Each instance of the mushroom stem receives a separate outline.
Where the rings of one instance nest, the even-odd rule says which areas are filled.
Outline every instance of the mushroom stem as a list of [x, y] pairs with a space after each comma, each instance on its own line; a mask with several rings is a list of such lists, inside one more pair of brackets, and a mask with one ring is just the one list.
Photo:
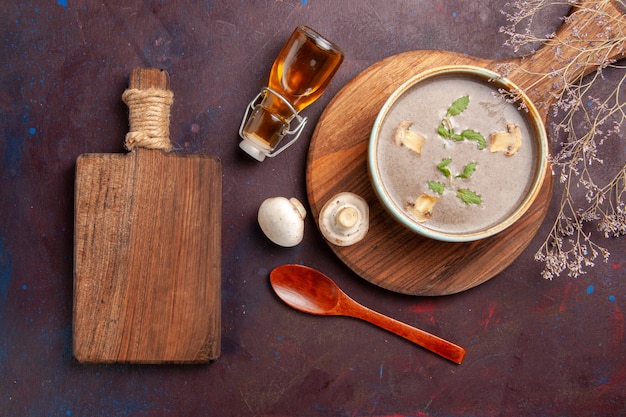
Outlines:
[[351, 206], [344, 206], [337, 210], [336, 219], [336, 225], [345, 230], [348, 230], [354, 227], [357, 223], [359, 219], [359, 215], [358, 211], [355, 207]]
[[299, 213], [303, 220], [304, 218], [305, 220], [307, 214], [306, 210], [304, 206], [297, 198], [293, 197], [289, 199], [291, 203]]

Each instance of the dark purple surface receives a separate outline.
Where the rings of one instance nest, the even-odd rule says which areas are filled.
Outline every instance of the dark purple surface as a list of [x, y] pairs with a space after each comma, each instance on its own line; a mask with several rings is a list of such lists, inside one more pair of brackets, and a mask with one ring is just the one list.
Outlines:
[[[0, 416], [272, 416], [618, 416], [626, 409], [626, 354], [623, 311], [626, 303], [625, 245], [622, 239], [601, 240], [613, 255], [607, 264], [600, 262], [584, 276], [544, 281], [540, 276], [542, 265], [532, 260], [556, 213], [558, 194], [537, 238], [515, 263], [486, 284], [454, 296], [431, 298], [410, 297], [385, 291], [362, 280], [341, 263], [319, 235], [312, 219], [307, 217], [305, 241], [293, 249], [278, 248], [264, 238], [256, 222], [256, 209], [265, 198], [278, 195], [306, 200], [305, 169], [307, 142], [321, 113], [335, 93], [362, 70], [389, 55], [415, 49], [446, 49], [492, 60], [514, 56], [497, 29], [506, 23], [500, 11], [504, 1], [264, 1], [147, 2], [61, 0], [36, 4], [3, 1], [0, 10], [0, 370]], [[175, 101], [172, 111], [171, 138], [180, 151], [218, 155], [223, 161], [223, 245], [222, 356], [206, 366], [80, 365], [71, 353], [73, 194], [75, 160], [79, 154], [122, 152], [127, 123], [126, 107], [120, 99], [131, 69], [138, 66], [158, 66], [170, 72]], [[311, 119], [303, 139], [279, 157], [258, 164], [239, 151], [237, 132], [246, 104], [263, 88], [272, 61], [293, 29], [301, 23], [310, 25], [344, 48], [346, 59], [326, 93], [303, 113]], [[358, 301], [374, 309], [458, 343], [469, 351], [459, 367], [378, 328], [349, 318], [309, 316], [290, 309], [272, 293], [268, 278], [271, 268], [284, 263], [302, 263], [322, 270]], [[624, 163], [624, 142], [604, 162], [612, 168]], [[550, 34], [559, 24], [558, 16], [540, 22]]]

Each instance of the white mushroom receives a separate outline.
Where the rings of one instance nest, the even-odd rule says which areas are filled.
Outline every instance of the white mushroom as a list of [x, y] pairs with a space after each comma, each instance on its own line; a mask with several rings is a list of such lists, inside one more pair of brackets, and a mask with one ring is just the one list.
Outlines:
[[432, 217], [433, 213], [433, 208], [439, 197], [434, 196], [424, 193], [422, 193], [415, 201], [407, 203], [407, 209], [416, 219], [418, 223], [422, 223], [428, 220]]
[[366, 201], [358, 195], [348, 192], [343, 192], [336, 195], [325, 203], [320, 212], [319, 221], [320, 230], [323, 236], [330, 242], [339, 246], [348, 246], [356, 243], [363, 239], [369, 228], [369, 207]]
[[417, 153], [417, 154], [421, 154], [422, 148], [426, 139], [420, 134], [409, 129], [413, 122], [405, 120], [396, 128], [394, 135], [394, 140], [395, 144], [400, 146], [403, 145], [409, 149]]
[[506, 156], [511, 156], [517, 152], [521, 148], [522, 142], [522, 134], [519, 126], [515, 124], [510, 123], [506, 124], [507, 132], [498, 132], [491, 134], [490, 139], [491, 139], [490, 150], [493, 153], [503, 151]]
[[306, 210], [301, 202], [295, 198], [288, 199], [284, 197], [273, 197], [265, 200], [258, 209], [258, 222], [264, 234], [273, 242], [278, 245], [285, 247], [294, 247], [302, 241], [304, 234], [304, 220], [306, 216]]

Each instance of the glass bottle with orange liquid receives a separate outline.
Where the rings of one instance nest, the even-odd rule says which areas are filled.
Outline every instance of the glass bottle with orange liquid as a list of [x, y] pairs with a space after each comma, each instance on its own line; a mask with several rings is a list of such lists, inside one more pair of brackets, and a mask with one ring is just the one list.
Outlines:
[[[259, 161], [263, 161], [266, 156], [272, 157], [277, 155], [297, 140], [306, 123], [306, 118], [299, 115], [300, 111], [315, 101], [324, 91], [343, 60], [343, 52], [335, 45], [307, 26], [298, 26], [281, 50], [271, 69], [268, 84], [248, 106], [239, 131], [241, 137], [240, 148]], [[285, 135], [293, 135], [292, 139], [281, 148], [277, 148]], [[295, 118], [299, 124], [290, 130], [290, 123]]]

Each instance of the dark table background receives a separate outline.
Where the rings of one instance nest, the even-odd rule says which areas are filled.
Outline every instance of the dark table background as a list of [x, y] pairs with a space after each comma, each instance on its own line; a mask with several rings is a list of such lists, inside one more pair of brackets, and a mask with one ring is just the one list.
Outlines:
[[[626, 261], [623, 240], [601, 240], [612, 253], [609, 263], [600, 262], [577, 280], [563, 276], [550, 282], [541, 278], [542, 265], [532, 259], [557, 212], [558, 189], [544, 226], [526, 251], [502, 273], [481, 286], [453, 296], [428, 298], [402, 295], [380, 289], [359, 278], [337, 259], [319, 234], [312, 219], [307, 217], [305, 241], [293, 249], [279, 248], [265, 239], [256, 223], [256, 209], [265, 198], [278, 195], [306, 200], [305, 169], [308, 141], [325, 106], [348, 81], [370, 65], [390, 55], [416, 49], [446, 49], [493, 60], [515, 56], [498, 29], [507, 22], [500, 12], [506, 2], [497, 0], [347, 1], [114, 1], [63, 0], [43, 2], [0, 2], [0, 416], [618, 416], [626, 410], [626, 362], [623, 312], [626, 305]], [[128, 112], [121, 99], [131, 69], [138, 66], [154, 66], [169, 70], [175, 98], [172, 114], [171, 139], [182, 152], [217, 154], [223, 162], [223, 268], [221, 357], [211, 364], [198, 366], [81, 365], [73, 359], [71, 349], [73, 213], [73, 183], [76, 157], [82, 153], [122, 153]], [[246, 105], [265, 84], [272, 61], [292, 31], [299, 23], [312, 26], [344, 49], [346, 58], [326, 93], [303, 113], [311, 120], [299, 142], [279, 157], [258, 163], [239, 151], [237, 130]], [[357, 300], [377, 310], [458, 343], [469, 350], [462, 366], [455, 365], [380, 329], [352, 319], [309, 316], [292, 310], [276, 298], [269, 286], [268, 271], [282, 263], [304, 263], [324, 271]], [[557, 15], [546, 15], [539, 22], [549, 34], [561, 23]], [[606, 164], [615, 167], [625, 162], [623, 150], [607, 157]]]

